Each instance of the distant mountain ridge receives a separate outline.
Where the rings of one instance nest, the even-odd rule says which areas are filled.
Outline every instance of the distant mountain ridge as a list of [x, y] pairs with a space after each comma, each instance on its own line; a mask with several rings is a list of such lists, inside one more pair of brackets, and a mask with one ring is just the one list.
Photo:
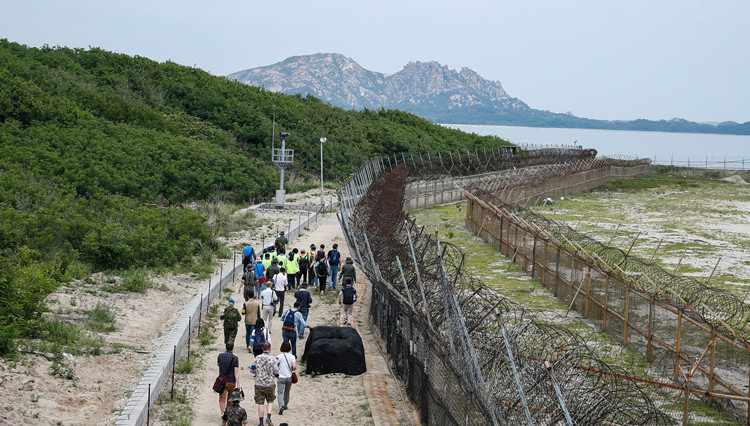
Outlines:
[[486, 80], [474, 71], [465, 67], [458, 72], [436, 62], [410, 62], [393, 75], [367, 70], [350, 58], [338, 53], [318, 53], [313, 55], [294, 56], [272, 65], [249, 69], [229, 74], [227, 78], [278, 93], [312, 95], [333, 105], [346, 109], [397, 109], [409, 112], [436, 122], [470, 124], [512, 125], [519, 126], [606, 129], [707, 133], [750, 134], [750, 123], [723, 122], [717, 125], [692, 122], [678, 118], [658, 121], [646, 120], [623, 121], [596, 120], [531, 108], [521, 100], [508, 95], [499, 81]]

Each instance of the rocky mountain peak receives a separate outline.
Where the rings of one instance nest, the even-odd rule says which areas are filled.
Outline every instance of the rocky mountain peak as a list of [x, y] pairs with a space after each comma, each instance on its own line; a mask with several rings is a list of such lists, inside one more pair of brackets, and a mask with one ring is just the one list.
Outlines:
[[486, 80], [470, 69], [465, 67], [459, 72], [437, 62], [410, 61], [397, 73], [387, 74], [366, 70], [351, 58], [337, 53], [319, 53], [311, 55], [290, 57], [283, 61], [269, 66], [251, 69], [231, 74], [226, 77], [251, 85], [262, 86], [271, 91], [292, 94], [311, 94], [337, 106], [355, 109], [367, 108], [376, 109], [383, 107], [409, 110], [421, 106], [436, 107], [447, 110], [469, 106], [492, 107], [496, 103], [508, 104], [509, 97], [499, 82]]

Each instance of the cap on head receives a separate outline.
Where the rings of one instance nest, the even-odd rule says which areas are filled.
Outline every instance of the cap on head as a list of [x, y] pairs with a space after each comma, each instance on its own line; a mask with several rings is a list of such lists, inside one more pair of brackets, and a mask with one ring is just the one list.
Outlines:
[[234, 299], [229, 299], [228, 303], [230, 304], [234, 304], [235, 303]]

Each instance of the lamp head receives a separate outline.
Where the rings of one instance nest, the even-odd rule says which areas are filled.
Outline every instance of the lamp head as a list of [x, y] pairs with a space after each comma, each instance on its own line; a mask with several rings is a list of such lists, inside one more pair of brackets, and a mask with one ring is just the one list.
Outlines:
[[327, 141], [327, 138], [323, 137], [321, 137], [320, 140], [321, 143], [323, 143]]

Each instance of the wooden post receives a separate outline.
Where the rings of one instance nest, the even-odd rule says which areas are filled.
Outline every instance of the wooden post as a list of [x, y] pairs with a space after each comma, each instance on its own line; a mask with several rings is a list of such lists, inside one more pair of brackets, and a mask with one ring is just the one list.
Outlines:
[[[715, 328], [712, 328], [711, 333], [711, 346], [710, 358], [709, 377], [709, 381], [708, 388], [709, 394], [713, 393], [714, 381], [714, 367], [716, 340], [716, 332]], [[707, 402], [710, 407], [712, 399], [709, 395]]]
[[[576, 264], [576, 260], [575, 256], [571, 255], [571, 275], [569, 285], [570, 289], [569, 290], [569, 302], [572, 302], [573, 298], [573, 284], [575, 280]], [[581, 284], [578, 285], [581, 286], [583, 282], [583, 280], [581, 280]]]
[[535, 258], [536, 249], [537, 235], [533, 234], [532, 258], [532, 264], [531, 277], [534, 278], [534, 274], [536, 265], [536, 256]]
[[606, 330], [606, 325], [608, 306], [608, 292], [609, 274], [606, 274], [605, 277], [604, 300], [603, 306], [604, 304], [603, 311], [603, 316], [602, 320], [603, 322], [602, 327], [605, 332]]
[[527, 232], [525, 231], [524, 230], [523, 241], [522, 263], [522, 265], [524, 273], [527, 273], [527, 256], [526, 252], [527, 244]]
[[678, 319], [677, 330], [676, 341], [675, 356], [674, 377], [675, 382], [678, 380], [680, 352], [680, 339], [681, 333], [682, 311], [678, 311]]
[[628, 337], [629, 315], [629, 299], [630, 287], [628, 286], [625, 293], [624, 314], [624, 329], [623, 331], [624, 335], [623, 339], [624, 341], [624, 345], [627, 346], [628, 342]]
[[591, 274], [591, 266], [588, 266], [587, 274], [586, 297], [584, 312], [585, 316], [588, 317], [589, 313], [590, 288]]
[[544, 243], [543, 261], [543, 265], [541, 273], [541, 281], [543, 285], [546, 285], [546, 281], [547, 261], [547, 254], [548, 244], [545, 240]]
[[555, 274], [554, 295], [558, 297], [558, 291], [559, 273], [560, 257], [561, 247], [557, 246], [556, 267]]
[[650, 296], [649, 301], [649, 308], [648, 331], [648, 335], [646, 356], [646, 360], [650, 362], [652, 361], [651, 353], [652, 343], [652, 325], [653, 321], [654, 309], [653, 296]]

